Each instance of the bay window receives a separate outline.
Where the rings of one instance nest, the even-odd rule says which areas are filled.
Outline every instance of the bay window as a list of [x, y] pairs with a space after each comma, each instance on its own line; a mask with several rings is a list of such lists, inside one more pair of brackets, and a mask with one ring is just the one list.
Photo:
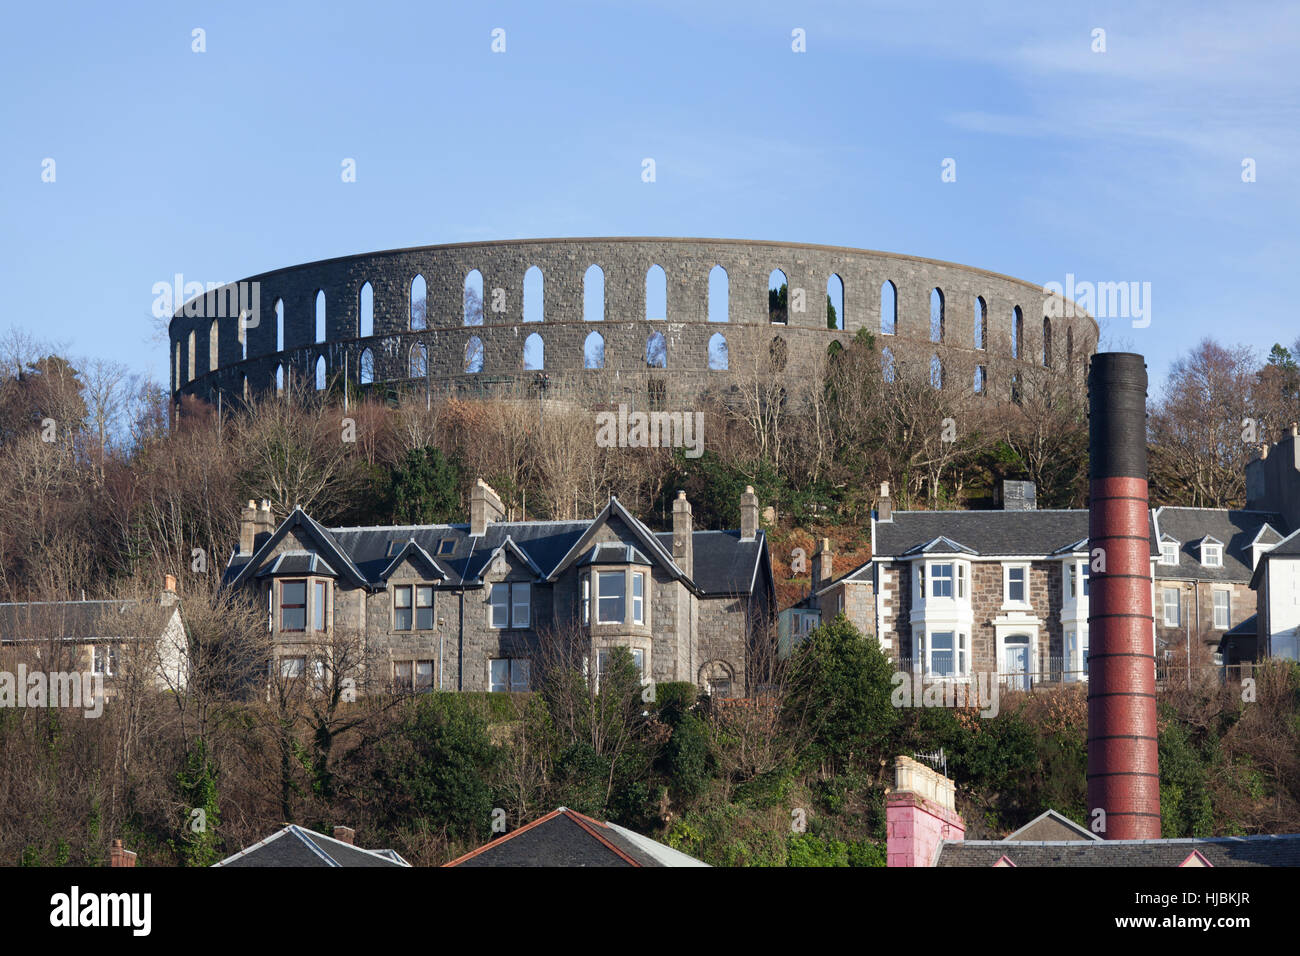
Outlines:
[[925, 670], [928, 675], [936, 677], [968, 677], [969, 651], [969, 634], [957, 630], [929, 631], [925, 645]]
[[286, 580], [280, 582], [280, 631], [306, 631], [307, 613], [307, 580]]
[[608, 623], [621, 624], [625, 622], [625, 595], [626, 581], [625, 574], [622, 570], [611, 572], [597, 572], [597, 622], [603, 624]]

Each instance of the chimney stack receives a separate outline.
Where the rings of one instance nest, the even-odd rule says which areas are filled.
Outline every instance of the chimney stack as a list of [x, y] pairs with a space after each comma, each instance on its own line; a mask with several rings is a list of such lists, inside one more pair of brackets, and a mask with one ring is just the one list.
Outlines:
[[679, 490], [673, 504], [673, 535], [672, 552], [674, 560], [687, 575], [693, 577], [693, 524], [692, 509], [684, 491]]
[[1090, 415], [1089, 512], [1090, 548], [1093, 559], [1089, 606], [1088, 759], [1088, 822], [1100, 821], [1098, 810], [1104, 811], [1105, 839], [1159, 839], [1161, 829], [1150, 570], [1146, 428], [1147, 372], [1142, 355], [1112, 352], [1093, 355], [1088, 380]]
[[255, 538], [260, 528], [260, 519], [256, 502], [250, 499], [246, 507], [242, 508], [240, 523], [240, 555], [249, 556], [253, 555]]
[[355, 835], [355, 829], [344, 826], [335, 826], [333, 830], [333, 835], [334, 839], [350, 845], [354, 845]]
[[812, 589], [815, 594], [822, 587], [830, 583], [833, 578], [833, 554], [829, 538], [822, 538], [818, 549], [813, 558], [812, 573]]
[[160, 604], [163, 606], [174, 606], [178, 601], [178, 596], [176, 592], [177, 584], [176, 576], [172, 574], [165, 574], [164, 581], [163, 591], [160, 597]]
[[125, 850], [121, 839], [113, 839], [110, 854], [110, 868], [135, 868], [137, 855], [135, 852]]
[[880, 489], [880, 496], [877, 506], [877, 520], [881, 522], [892, 522], [892, 499], [890, 495], [890, 487], [888, 482], [882, 482]]
[[955, 808], [955, 788], [952, 780], [911, 758], [900, 756], [895, 760], [895, 787], [886, 793], [887, 839], [887, 867], [931, 866], [941, 843], [946, 840], [964, 840], [965, 824]]
[[505, 510], [499, 495], [479, 477], [472, 488], [470, 507], [470, 535], [479, 536], [484, 534], [488, 525], [505, 517]]
[[752, 486], [747, 485], [740, 501], [741, 525], [741, 541], [752, 541], [756, 539], [759, 521], [759, 510], [758, 499]]
[[1003, 511], [1031, 511], [1036, 510], [1036, 485], [1033, 481], [1003, 480], [995, 490], [995, 496]]

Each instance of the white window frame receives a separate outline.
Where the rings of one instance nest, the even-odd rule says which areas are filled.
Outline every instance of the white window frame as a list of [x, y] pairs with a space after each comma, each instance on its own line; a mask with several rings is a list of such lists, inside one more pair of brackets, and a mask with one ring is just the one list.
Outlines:
[[[1215, 588], [1211, 590], [1212, 598], [1213, 627], [1217, 630], [1228, 630], [1231, 626], [1231, 590], [1226, 588]], [[1223, 623], [1220, 623], [1220, 613], [1219, 599], [1222, 595]]]
[[[944, 600], [953, 600], [956, 592], [956, 577], [955, 562], [939, 561], [930, 564], [928, 571], [929, 598]], [[941, 585], [945, 586], [948, 593], [940, 595], [939, 590]]]
[[590, 619], [591, 585], [590, 574], [584, 574], [581, 579], [580, 585], [581, 593], [581, 620], [583, 625], [590, 625]]
[[1212, 543], [1203, 543], [1201, 549], [1201, 562], [1204, 567], [1223, 567], [1223, 545]]
[[1159, 564], [1165, 566], [1177, 566], [1179, 562], [1179, 553], [1180, 547], [1177, 542], [1162, 542], [1160, 545], [1160, 553]]
[[[1161, 587], [1162, 621], [1164, 627], [1181, 627], [1181, 590], [1173, 587]], [[1174, 596], [1174, 620], [1170, 622], [1170, 607], [1169, 598], [1170, 594]]]
[[[529, 582], [498, 582], [491, 585], [488, 598], [489, 608], [489, 627], [494, 630], [517, 629], [526, 629], [530, 627], [531, 615], [531, 586]], [[504, 623], [498, 623], [497, 610], [502, 611]], [[518, 598], [520, 594], [524, 595], [522, 601]], [[503, 596], [498, 601], [498, 595]]]
[[[512, 628], [521, 629], [526, 629], [530, 627], [531, 617], [531, 586], [529, 582], [512, 582], [510, 586], [510, 622]], [[522, 602], [519, 596], [522, 592]]]
[[[1003, 563], [1003, 609], [1027, 609], [1031, 608], [1030, 597], [1030, 563], [1015, 562], [1017, 563]], [[1020, 600], [1013, 599], [1011, 595], [1011, 574], [1012, 570], [1019, 570], [1023, 572], [1022, 586], [1024, 598]]]
[[92, 656], [92, 667], [93, 673], [102, 674], [107, 677], [115, 677], [118, 670], [118, 659], [117, 648], [112, 644], [93, 645]]
[[[596, 571], [596, 624], [625, 624], [629, 613], [628, 602], [628, 589], [625, 571]], [[603, 617], [603, 602], [617, 599], [622, 606], [622, 616], [617, 619]], [[602, 583], [607, 580], [619, 582], [619, 589], [617, 594], [606, 595], [602, 594]]]
[[[941, 626], [926, 629], [924, 640], [924, 672], [927, 678], [946, 680], [967, 680], [970, 676], [970, 633], [960, 627]], [[955, 669], [951, 673], [939, 674], [934, 671], [933, 666], [934, 636], [939, 634], [952, 635], [952, 651]]]
[[646, 577], [645, 572], [636, 571], [632, 573], [632, 623], [638, 625], [644, 624], [645, 617], [644, 612]]

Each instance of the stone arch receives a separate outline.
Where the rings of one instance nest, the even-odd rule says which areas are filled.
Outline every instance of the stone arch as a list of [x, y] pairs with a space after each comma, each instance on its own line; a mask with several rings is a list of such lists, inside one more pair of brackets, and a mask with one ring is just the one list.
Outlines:
[[667, 347], [664, 335], [657, 331], [650, 334], [647, 340], [645, 359], [648, 368], [667, 369]]
[[891, 280], [885, 280], [881, 286], [880, 308], [881, 334], [888, 335], [893, 335], [897, 333], [897, 288]]
[[544, 278], [542, 270], [538, 266], [534, 265], [525, 271], [523, 283], [523, 322], [543, 322], [545, 318], [544, 285]]
[[973, 347], [978, 350], [983, 350], [986, 346], [987, 303], [982, 296], [976, 296], [974, 302], [973, 333]]
[[847, 328], [844, 299], [844, 286], [842, 277], [832, 272], [827, 281], [827, 328], [842, 330]]
[[325, 389], [327, 384], [326, 363], [324, 355], [319, 355], [315, 364], [315, 390], [320, 391]]
[[285, 328], [284, 305], [282, 299], [277, 299], [275, 303], [274, 310], [276, 318], [276, 352], [282, 352], [285, 348]]
[[708, 278], [708, 300], [707, 319], [711, 322], [729, 322], [729, 277], [725, 268], [718, 264], [711, 268]]
[[882, 351], [881, 357], [882, 373], [882, 378], [885, 382], [892, 383], [896, 381], [896, 364], [891, 348], [885, 347]]
[[603, 336], [599, 332], [592, 331], [587, 336], [584, 342], [583, 352], [584, 356], [584, 368], [589, 369], [601, 369], [605, 367], [605, 344]]
[[937, 390], [942, 390], [944, 383], [944, 371], [941, 359], [936, 353], [931, 359], [929, 365], [931, 387]]
[[324, 342], [327, 336], [326, 325], [326, 298], [324, 290], [320, 288], [317, 292], [315, 299], [315, 342], [320, 343]]
[[545, 346], [542, 336], [537, 333], [531, 333], [525, 341], [523, 352], [523, 366], [525, 370], [543, 370], [545, 366]]
[[412, 331], [421, 331], [427, 329], [428, 325], [427, 312], [427, 283], [422, 274], [417, 274], [412, 280], [409, 289], [408, 328]]
[[285, 367], [283, 363], [278, 363], [275, 370], [274, 377], [274, 385], [277, 396], [283, 396], [285, 391]]
[[416, 343], [410, 348], [409, 363], [409, 377], [413, 379], [419, 379], [427, 377], [428, 371], [428, 354], [427, 347], [421, 343]]
[[789, 317], [789, 300], [788, 277], [782, 269], [774, 269], [769, 273], [768, 292], [768, 316], [770, 324], [777, 324], [788, 325]]
[[785, 339], [779, 335], [773, 338], [769, 346], [769, 356], [773, 370], [778, 373], [784, 372], [788, 362], [788, 345]]
[[219, 343], [219, 320], [214, 318], [211, 323], [209, 329], [209, 371], [216, 371], [218, 367]]
[[1023, 345], [1024, 322], [1021, 308], [1018, 305], [1013, 308], [1013, 317], [1011, 335], [1011, 351], [1013, 359], [1020, 359]]
[[374, 320], [373, 305], [374, 298], [372, 285], [368, 280], [360, 288], [358, 294], [358, 312], [357, 335], [364, 338], [374, 335], [373, 324]]
[[463, 287], [463, 326], [481, 326], [484, 321], [483, 276], [478, 269], [472, 269], [467, 273]]
[[358, 365], [358, 376], [360, 384], [370, 384], [374, 382], [375, 374], [375, 367], [373, 351], [369, 348], [365, 348], [360, 355]]
[[710, 338], [708, 344], [708, 369], [713, 370], [727, 370], [729, 366], [729, 356], [727, 343], [725, 337], [720, 333], [714, 333]]
[[1051, 321], [1048, 316], [1043, 316], [1043, 323], [1042, 346], [1043, 349], [1042, 362], [1044, 367], [1052, 367], [1052, 334]]
[[603, 269], [598, 264], [591, 264], [584, 273], [583, 286], [583, 317], [585, 321], [603, 321], [605, 317], [605, 282]]
[[705, 688], [710, 695], [723, 699], [734, 696], [738, 689], [735, 685], [735, 672], [731, 665], [725, 661], [715, 659], [707, 662], [699, 668], [699, 685]]
[[647, 271], [645, 289], [645, 319], [650, 320], [662, 320], [667, 318], [667, 281], [666, 272], [663, 267], [653, 263]]
[[463, 369], [466, 374], [476, 374], [483, 371], [484, 363], [484, 348], [482, 340], [477, 336], [471, 336], [466, 343]]
[[945, 302], [942, 290], [938, 287], [934, 287], [931, 292], [930, 299], [930, 338], [932, 342], [940, 342], [944, 341], [945, 325]]

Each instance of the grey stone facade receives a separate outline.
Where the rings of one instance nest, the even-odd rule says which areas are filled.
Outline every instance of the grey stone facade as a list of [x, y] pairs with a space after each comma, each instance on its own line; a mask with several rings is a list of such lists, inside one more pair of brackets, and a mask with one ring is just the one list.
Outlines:
[[[246, 508], [240, 546], [224, 573], [226, 587], [251, 590], [266, 608], [278, 656], [307, 669], [334, 635], [353, 635], [364, 648], [367, 686], [477, 691], [535, 689], [540, 671], [557, 656], [559, 640], [591, 659], [616, 644], [640, 653], [644, 677], [657, 682], [686, 681], [725, 696], [742, 696], [762, 682], [773, 613], [773, 586], [765, 534], [694, 529], [685, 496], [678, 497], [673, 532], [653, 533], [613, 498], [598, 517], [584, 521], [506, 522], [493, 490], [479, 481], [471, 493], [471, 524], [325, 529], [299, 509], [277, 524], [266, 509]], [[673, 556], [674, 537], [692, 541], [686, 569]], [[493, 661], [515, 661], [499, 668], [509, 686], [493, 686]], [[622, 597], [599, 600], [608, 581]], [[494, 609], [494, 587], [505, 602]], [[425, 596], [432, 609], [419, 613]]]
[[[1052, 309], [1040, 286], [984, 270], [923, 258], [831, 246], [716, 239], [602, 238], [503, 241], [409, 248], [338, 258], [267, 272], [240, 281], [257, 285], [258, 323], [247, 330], [246, 358], [236, 310], [225, 306], [230, 285], [185, 303], [170, 322], [170, 376], [174, 403], [183, 395], [233, 399], [274, 390], [281, 366], [289, 388], [313, 388], [317, 363], [323, 357], [327, 378], [357, 378], [363, 351], [373, 355], [375, 381], [411, 384], [410, 354], [415, 345], [426, 347], [428, 387], [482, 391], [530, 386], [538, 372], [522, 368], [525, 340], [534, 333], [541, 335], [551, 394], [573, 391], [592, 403], [627, 402], [635, 408], [650, 403], [653, 389], [686, 406], [712, 387], [727, 386], [729, 374], [765, 360], [777, 337], [785, 342], [783, 375], [793, 382], [815, 374], [829, 344], [868, 328], [899, 362], [929, 362], [933, 354], [954, 367], [984, 366], [989, 395], [1005, 400], [1018, 362], [1043, 363], [1044, 314]], [[1099, 327], [1089, 315], [1054, 318], [1050, 363], [1063, 369], [1095, 351]], [[791, 308], [785, 325], [769, 323], [769, 275], [778, 268], [792, 291], [803, 290], [804, 311]], [[604, 270], [604, 321], [584, 321], [584, 276], [591, 264]], [[667, 272], [666, 317], [646, 319], [646, 276], [654, 264]], [[523, 322], [524, 275], [534, 265], [543, 273], [543, 320]], [[482, 275], [484, 324], [465, 327], [462, 293], [472, 269]], [[727, 271], [727, 321], [709, 321], [709, 275], [716, 265]], [[843, 283], [842, 331], [826, 328], [825, 295], [832, 276]], [[427, 329], [411, 330], [411, 288], [416, 275], [426, 280]], [[604, 368], [585, 369], [583, 343], [593, 330], [604, 336]], [[892, 334], [882, 334], [881, 289], [887, 281], [894, 286], [897, 318]], [[647, 367], [647, 338], [658, 331], [666, 341], [667, 368]], [[709, 368], [709, 341], [716, 333], [726, 338], [730, 371]], [[373, 335], [361, 336], [360, 293], [367, 283], [373, 293]], [[467, 375], [463, 361], [471, 336], [482, 342], [482, 371]], [[939, 342], [931, 339], [931, 291], [938, 288], [944, 303]], [[1012, 353], [1012, 327], [1017, 308], [1023, 317], [1018, 359]], [[325, 292], [324, 337], [317, 341], [315, 302]], [[975, 342], [974, 315], [980, 301], [985, 308], [983, 342]], [[283, 348], [278, 348], [276, 303], [283, 303]]]

